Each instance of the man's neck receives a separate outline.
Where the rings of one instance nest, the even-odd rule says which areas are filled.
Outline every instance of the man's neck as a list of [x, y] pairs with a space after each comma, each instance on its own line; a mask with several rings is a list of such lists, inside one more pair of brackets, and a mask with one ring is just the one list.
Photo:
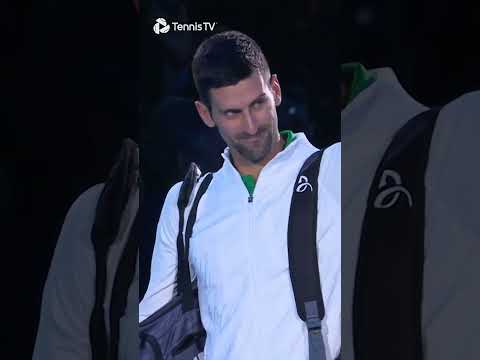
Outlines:
[[264, 158], [261, 162], [257, 163], [253, 163], [244, 158], [238, 153], [232, 149], [231, 152], [232, 161], [235, 167], [241, 175], [250, 175], [254, 178], [255, 182], [264, 166], [274, 158], [276, 154], [283, 150], [285, 145], [285, 141], [282, 136], [278, 133], [277, 139], [269, 155]]

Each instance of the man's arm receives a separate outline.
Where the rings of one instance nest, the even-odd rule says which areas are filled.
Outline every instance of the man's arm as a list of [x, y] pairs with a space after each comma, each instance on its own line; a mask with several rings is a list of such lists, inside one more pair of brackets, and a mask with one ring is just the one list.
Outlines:
[[176, 242], [179, 223], [179, 216], [177, 204], [181, 183], [178, 183], [171, 188], [166, 197], [161, 213], [157, 229], [156, 238], [152, 258], [150, 280], [145, 296], [139, 305], [139, 321], [141, 322], [171, 300], [174, 295], [174, 290], [176, 282], [177, 268], [177, 246]]
[[480, 283], [477, 276], [480, 271], [480, 225], [478, 208], [480, 199], [480, 175], [478, 142], [480, 131], [480, 90], [460, 97], [444, 107], [439, 116], [432, 140], [429, 165], [426, 175], [426, 222], [423, 306], [422, 310], [425, 360], [442, 360], [453, 359], [472, 360], [480, 358], [480, 313], [477, 308], [480, 301]]
[[95, 268], [94, 250], [90, 235], [95, 216], [96, 203], [104, 185], [96, 185], [86, 191], [76, 200], [67, 213], [55, 250], [48, 276], [44, 287], [39, 326], [32, 360], [62, 360], [66, 359], [77, 360], [90, 360], [91, 354], [89, 335], [89, 323], [94, 300]]
[[319, 189], [318, 200], [317, 243], [318, 264], [320, 273], [322, 292], [325, 308], [325, 314], [324, 327], [329, 332], [324, 334], [328, 342], [331, 358], [337, 358], [340, 352], [341, 344], [341, 146], [339, 142], [325, 149], [318, 178]]

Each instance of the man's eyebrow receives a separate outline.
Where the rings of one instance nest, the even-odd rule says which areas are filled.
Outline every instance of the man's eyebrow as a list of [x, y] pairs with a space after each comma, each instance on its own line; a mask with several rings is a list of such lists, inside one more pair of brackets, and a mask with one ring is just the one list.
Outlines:
[[267, 94], [263, 93], [259, 95], [259, 97], [258, 95], [256, 99], [252, 101], [250, 105], [252, 105], [256, 102], [260, 100], [262, 100], [267, 96], [265, 95]]
[[[249, 105], [250, 106], [254, 104], [256, 102], [265, 98], [266, 96], [266, 94], [264, 93], [262, 93], [256, 97]], [[229, 108], [221, 111], [223, 112], [222, 113], [232, 112], [233, 113], [239, 113], [243, 110], [236, 108]]]

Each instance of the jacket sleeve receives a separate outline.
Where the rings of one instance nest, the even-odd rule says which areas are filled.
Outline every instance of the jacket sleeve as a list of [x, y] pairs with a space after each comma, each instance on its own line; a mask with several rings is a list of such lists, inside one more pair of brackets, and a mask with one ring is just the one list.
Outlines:
[[480, 351], [480, 313], [477, 308], [480, 301], [480, 282], [477, 277], [480, 272], [480, 225], [478, 208], [480, 197], [480, 168], [478, 164], [480, 124], [480, 90], [461, 96], [444, 107], [439, 116], [432, 139], [429, 165], [426, 175], [426, 211], [424, 285], [422, 316], [425, 354], [425, 360], [443, 360], [456, 358], [464, 360], [478, 359]]
[[89, 336], [89, 323], [94, 300], [95, 263], [94, 252], [90, 234], [94, 219], [97, 201], [104, 185], [96, 185], [86, 191], [76, 200], [67, 213], [55, 250], [43, 292], [40, 319], [33, 355], [33, 360], [42, 360], [46, 359], [55, 360], [89, 360], [91, 356]]
[[177, 183], [169, 191], [164, 202], [157, 228], [155, 243], [152, 256], [150, 280], [146, 293], [139, 305], [139, 321], [141, 322], [172, 299], [174, 292], [176, 282], [177, 268], [177, 247], [176, 242], [179, 223], [179, 217], [177, 203], [181, 183]]
[[317, 229], [317, 252], [323, 298], [325, 309], [325, 318], [322, 325], [324, 338], [330, 351], [330, 358], [334, 359], [339, 356], [341, 345], [341, 198], [341, 146], [339, 142], [325, 149], [321, 164], [318, 181], [319, 187]]

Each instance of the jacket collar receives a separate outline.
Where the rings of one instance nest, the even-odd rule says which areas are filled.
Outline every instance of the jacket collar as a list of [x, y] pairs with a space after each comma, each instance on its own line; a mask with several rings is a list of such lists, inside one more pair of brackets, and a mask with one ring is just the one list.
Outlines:
[[[308, 156], [317, 150], [308, 140], [304, 133], [296, 133], [296, 138], [290, 145], [280, 152], [276, 154], [274, 158], [267, 163], [260, 173], [255, 189], [255, 194], [265, 191], [265, 181], [271, 184], [271, 179], [275, 177], [275, 184], [281, 183], [283, 179], [290, 182], [291, 178], [295, 179], [298, 172], [303, 163]], [[247, 191], [241, 179], [241, 175], [234, 166], [230, 158], [230, 150], [227, 146], [222, 154], [224, 161], [223, 165], [219, 172], [227, 177], [230, 183], [239, 183]]]
[[[303, 132], [301, 133], [295, 133], [295, 140], [291, 144], [281, 151], [274, 156], [264, 167], [270, 166], [278, 162], [282, 162], [286, 158], [290, 157], [300, 148], [311, 148], [316, 149], [308, 140]], [[232, 167], [240, 175], [234, 166], [231, 160], [230, 153], [230, 148], [226, 147], [221, 155], [224, 160], [224, 167], [227, 166]]]
[[368, 72], [364, 66], [360, 63], [352, 62], [341, 65], [342, 79], [348, 86], [348, 92], [346, 102], [348, 104], [363, 91], [375, 81], [375, 78], [372, 73]]
[[398, 128], [411, 118], [427, 108], [415, 100], [402, 86], [391, 68], [380, 68], [367, 71], [370, 75], [375, 77], [375, 81], [361, 92], [342, 110], [341, 115], [342, 137], [356, 136], [355, 134], [365, 134], [365, 131], [371, 131], [380, 132], [385, 131], [390, 133]]

